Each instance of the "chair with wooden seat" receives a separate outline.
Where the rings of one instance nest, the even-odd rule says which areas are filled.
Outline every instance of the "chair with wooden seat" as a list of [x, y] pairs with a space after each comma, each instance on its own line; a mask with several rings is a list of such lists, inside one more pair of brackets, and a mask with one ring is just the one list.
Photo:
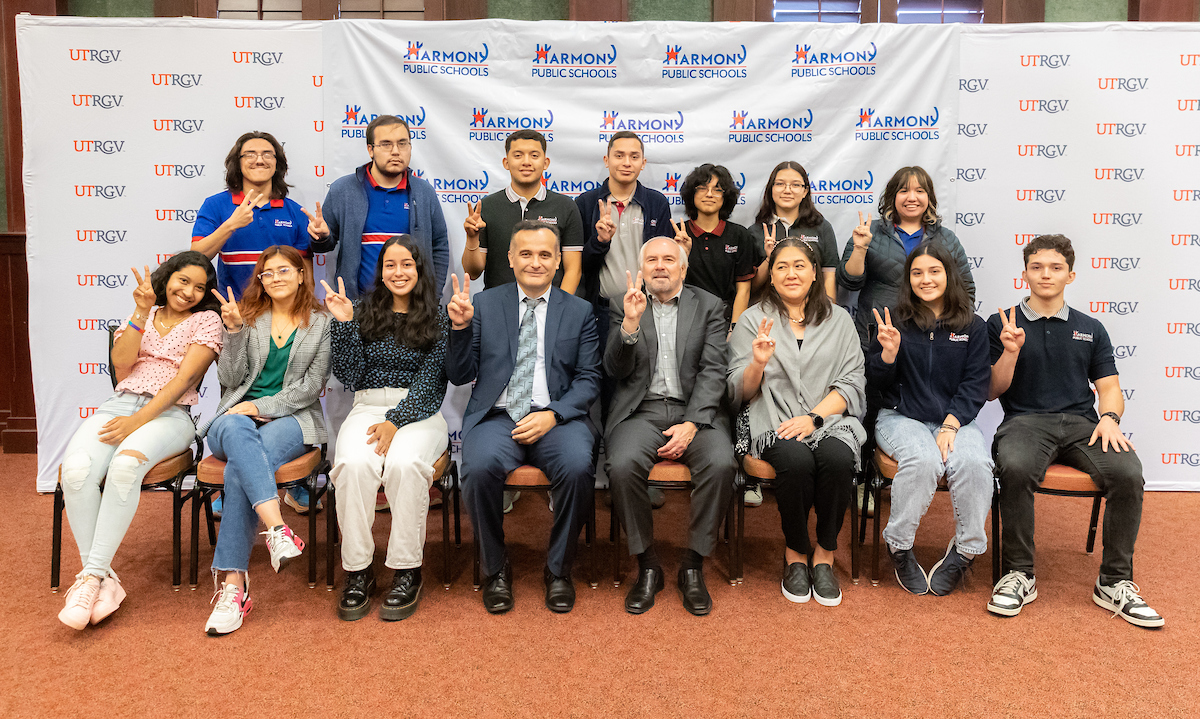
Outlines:
[[[549, 493], [551, 486], [550, 481], [540, 469], [531, 465], [521, 465], [508, 474], [503, 489], [507, 491], [529, 492], [533, 491]], [[481, 588], [480, 565], [481, 561], [480, 546], [477, 535], [473, 539], [474, 548], [473, 585], [476, 592]], [[595, 504], [593, 495], [590, 516], [584, 523], [585, 539], [585, 547], [590, 550], [593, 544], [595, 521]], [[594, 589], [598, 587], [595, 571], [595, 561], [589, 550], [588, 575], [588, 584]], [[456, 523], [457, 521], [457, 500], [456, 502]], [[473, 525], [472, 529], [473, 535], [475, 530]]]
[[[772, 488], [776, 475], [774, 467], [764, 460], [745, 455], [740, 463], [741, 471], [737, 480], [738, 484], [735, 496], [738, 509], [736, 551], [738, 559], [737, 575], [739, 583], [743, 581], [744, 500], [747, 485], [751, 482], [765, 488]], [[859, 568], [859, 548], [854, 539], [858, 533], [859, 517], [852, 506], [850, 513], [851, 519], [851, 556], [852, 580], [854, 584], [858, 584]], [[856, 487], [861, 478], [861, 475], [855, 475]]]
[[[871, 585], [878, 586], [880, 579], [879, 569], [881, 526], [881, 497], [883, 486], [890, 485], [898, 470], [898, 462], [876, 446], [869, 467], [868, 491], [864, 493], [862, 506], [860, 510], [864, 519], [860, 533], [855, 533], [853, 540], [861, 546], [865, 541], [866, 524], [865, 519], [869, 497], [873, 495], [875, 508], [873, 526], [873, 535]], [[993, 585], [999, 580], [1000, 564], [1000, 532], [999, 481], [993, 478], [992, 514], [992, 557]], [[950, 491], [944, 475], [938, 479], [937, 491]], [[855, 574], [856, 583], [858, 574], [856, 569]]]
[[[666, 490], [688, 490], [692, 488], [690, 470], [685, 464], [670, 460], [659, 460], [652, 466], [648, 479], [648, 487]], [[623, 555], [620, 541], [621, 523], [614, 505], [610, 513], [610, 541], [613, 547], [613, 587], [619, 587], [623, 579], [622, 561]], [[727, 581], [734, 586], [739, 583], [737, 551], [731, 544], [727, 560]], [[732, 499], [731, 504], [726, 510], [724, 528], [724, 542], [729, 544], [733, 514]]]
[[[1050, 464], [1040, 485], [1035, 488], [1035, 493], [1056, 496], [1093, 498], [1089, 527], [1085, 548], [1087, 555], [1093, 554], [1101, 506], [1104, 493], [1086, 472], [1062, 464]], [[996, 552], [996, 572], [998, 576], [1001, 539], [998, 534], [995, 540]], [[999, 515], [997, 504], [993, 509]]]

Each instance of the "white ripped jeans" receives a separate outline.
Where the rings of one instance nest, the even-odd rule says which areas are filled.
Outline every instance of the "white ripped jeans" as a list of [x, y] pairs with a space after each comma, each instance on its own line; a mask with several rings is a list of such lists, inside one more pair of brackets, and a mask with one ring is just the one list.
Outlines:
[[[188, 448], [195, 437], [196, 428], [188, 412], [178, 405], [170, 407], [157, 417], [136, 430], [117, 446], [101, 443], [98, 433], [107, 422], [115, 417], [130, 416], [152, 400], [149, 396], [121, 391], [110, 397], [78, 429], [68, 444], [61, 468], [61, 481], [68, 520], [78, 546], [83, 567], [80, 575], [108, 576], [111, 570], [111, 562], [136, 512], [143, 478], [157, 463]], [[144, 456], [143, 460], [126, 452], [134, 452]], [[105, 480], [103, 493], [100, 488], [101, 480]]]

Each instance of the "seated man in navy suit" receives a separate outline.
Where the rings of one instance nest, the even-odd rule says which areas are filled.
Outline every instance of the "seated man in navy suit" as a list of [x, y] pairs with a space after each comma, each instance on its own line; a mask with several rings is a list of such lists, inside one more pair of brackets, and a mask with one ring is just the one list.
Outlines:
[[457, 277], [452, 277], [454, 294], [447, 308], [452, 327], [447, 358], [447, 378], [457, 386], [476, 380], [463, 420], [462, 439], [463, 496], [475, 528], [484, 573], [483, 602], [489, 613], [504, 613], [513, 607], [512, 578], [504, 544], [503, 521], [503, 487], [507, 474], [526, 463], [541, 468], [551, 483], [555, 509], [545, 572], [546, 607], [555, 612], [570, 612], [576, 599], [570, 573], [578, 534], [590, 509], [595, 478], [595, 432], [587, 417], [589, 406], [598, 397], [600, 376], [599, 340], [590, 303], [551, 285], [561, 259], [558, 230], [548, 223], [524, 220], [514, 226], [508, 256], [517, 282], [482, 291], [472, 303], [468, 277], [460, 289]]

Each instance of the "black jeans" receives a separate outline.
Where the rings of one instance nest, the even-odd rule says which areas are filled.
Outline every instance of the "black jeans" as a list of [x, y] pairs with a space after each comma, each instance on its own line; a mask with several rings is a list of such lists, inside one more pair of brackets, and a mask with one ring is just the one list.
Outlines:
[[850, 498], [855, 461], [854, 452], [846, 443], [834, 437], [827, 437], [819, 442], [815, 452], [802, 442], [795, 440], [778, 440], [763, 452], [762, 459], [772, 465], [776, 474], [775, 485], [776, 497], [787, 547], [801, 554], [811, 556], [813, 549], [808, 530], [808, 514], [815, 507], [817, 518], [817, 541], [821, 548], [832, 551], [837, 549], [837, 540]]
[[1106, 504], [1103, 527], [1103, 556], [1099, 577], [1105, 584], [1132, 578], [1132, 558], [1140, 525], [1144, 482], [1141, 463], [1134, 452], [1116, 452], [1111, 445], [1106, 453], [1102, 450], [1100, 441], [1089, 447], [1088, 442], [1097, 423], [1078, 415], [1057, 413], [1015, 416], [1001, 424], [995, 435], [993, 453], [1001, 486], [1000, 500], [1002, 521], [1002, 560], [1005, 571], [1018, 570], [1034, 574], [1034, 506], [1035, 488], [1042, 482], [1048, 465], [1057, 462], [1086, 472], [1104, 493]]

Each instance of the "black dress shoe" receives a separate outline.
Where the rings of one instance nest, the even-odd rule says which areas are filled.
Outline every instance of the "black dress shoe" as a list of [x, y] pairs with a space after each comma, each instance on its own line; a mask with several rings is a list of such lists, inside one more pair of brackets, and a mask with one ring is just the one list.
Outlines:
[[384, 595], [380, 608], [380, 619], [388, 621], [395, 621], [402, 620], [410, 616], [416, 611], [419, 601], [422, 584], [421, 567], [408, 569], [396, 570], [391, 589]]
[[678, 586], [681, 592], [683, 605], [687, 611], [697, 616], [707, 615], [711, 610], [712, 604], [710, 595], [705, 585], [702, 568], [688, 569], [680, 568], [678, 576]]
[[569, 575], [565, 577], [554, 576], [546, 566], [544, 570], [544, 581], [546, 589], [545, 604], [550, 611], [558, 613], [566, 613], [572, 611], [576, 598], [576, 593], [572, 580]]
[[650, 567], [639, 570], [637, 581], [630, 587], [625, 600], [625, 608], [627, 612], [636, 615], [647, 611], [655, 605], [655, 595], [663, 589], [665, 584], [663, 571], [661, 567]]
[[514, 604], [511, 574], [512, 576], [511, 566], [506, 562], [498, 573], [489, 577], [485, 580], [482, 592], [482, 598], [485, 608], [489, 613], [498, 614], [506, 612], [512, 608]]
[[368, 613], [370, 608], [370, 598], [376, 588], [376, 580], [371, 566], [363, 570], [350, 572], [346, 578], [346, 582], [338, 608], [339, 618], [346, 621], [352, 621], [360, 619]]

